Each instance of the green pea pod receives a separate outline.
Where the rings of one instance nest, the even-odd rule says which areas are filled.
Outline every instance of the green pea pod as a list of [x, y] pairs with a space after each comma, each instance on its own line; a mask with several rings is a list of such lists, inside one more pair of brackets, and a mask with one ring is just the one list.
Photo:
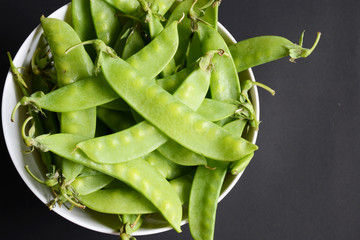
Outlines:
[[[239, 137], [234, 136], [215, 124], [205, 119], [188, 107], [175, 97], [164, 90], [153, 81], [149, 81], [144, 78], [133, 68], [126, 62], [119, 58], [113, 58], [105, 53], [101, 53], [102, 67], [103, 74], [108, 82], [121, 97], [140, 114], [147, 120], [175, 141], [195, 152], [214, 159], [225, 160], [229, 161], [239, 159], [244, 156], [257, 149], [257, 146]], [[121, 81], [118, 80], [121, 75]]]
[[211, 98], [217, 100], [226, 100], [233, 99], [238, 100], [240, 97], [240, 85], [238, 75], [235, 66], [234, 62], [230, 55], [230, 52], [226, 43], [223, 39], [221, 35], [213, 28], [200, 22], [198, 24], [198, 30], [197, 34], [201, 43], [202, 49], [203, 54], [211, 50], [218, 49], [222, 49], [228, 56], [214, 56], [213, 61], [214, 67], [214, 71], [212, 72], [210, 88], [211, 94]]
[[171, 140], [170, 140], [158, 148], [158, 151], [167, 158], [171, 161], [177, 164], [184, 166], [189, 166], [206, 165], [207, 163], [205, 157], [190, 150], [182, 146], [176, 142]]
[[177, 232], [181, 232], [180, 228], [182, 213], [181, 201], [174, 190], [165, 178], [164, 178], [143, 159], [138, 159], [128, 162], [110, 165], [96, 163], [90, 159], [80, 150], [76, 148], [76, 144], [89, 138], [70, 134], [55, 134], [53, 135], [43, 135], [35, 138], [32, 142], [34, 146], [44, 151], [50, 151], [76, 163], [98, 171], [113, 177], [127, 184], [140, 193], [151, 202]]
[[93, 75], [94, 68], [93, 63], [91, 59], [82, 45], [65, 55], [66, 50], [71, 47], [81, 42], [81, 41], [74, 29], [70, 25], [64, 21], [58, 19], [41, 17], [41, 23], [44, 33], [46, 39], [50, 47], [54, 62], [58, 78], [58, 83], [59, 87], [75, 82], [76, 80], [85, 78]]
[[113, 189], [109, 189], [99, 190], [89, 194], [85, 195], [81, 195], [77, 198], [86, 206], [91, 209], [100, 212], [110, 214], [146, 214], [153, 213], [158, 211], [150, 202], [139, 193], [132, 189], [123, 187], [125, 188]]
[[157, 129], [153, 126], [145, 121], [143, 121], [131, 127], [119, 132], [101, 137], [90, 139], [79, 143], [77, 147], [83, 150], [89, 158], [98, 163], [114, 164], [115, 163], [124, 162], [141, 157], [156, 149], [169, 139], [162, 134], [159, 134]]
[[96, 34], [94, 26], [92, 19], [90, 7], [90, 1], [88, 0], [72, 0], [71, 5], [72, 21], [72, 25], [79, 37], [82, 41], [93, 39], [96, 37]]
[[74, 180], [71, 184], [71, 188], [75, 191], [77, 195], [85, 195], [90, 194], [97, 191], [101, 189], [110, 183], [114, 180], [114, 178], [104, 174], [95, 174], [97, 175], [83, 176], [81, 175]]
[[220, 101], [208, 98], [205, 98], [201, 105], [200, 106], [197, 110], [197, 114], [198, 113], [207, 119], [211, 121], [216, 122], [225, 119], [234, 115], [238, 109], [239, 108], [237, 104], [235, 104], [229, 103], [225, 101]]
[[189, 208], [189, 216], [188, 216], [190, 232], [194, 239], [209, 240], [213, 240], [214, 234], [216, 212], [218, 200], [223, 182], [227, 171], [228, 163], [216, 161], [212, 163], [209, 159], [209, 165], [214, 169], [210, 169], [204, 166], [198, 166], [194, 178], [190, 193]]
[[[282, 58], [289, 56], [292, 62], [299, 58], [305, 58], [311, 54], [316, 47], [320, 39], [321, 33], [318, 33], [317, 38], [314, 44], [311, 49], [307, 49], [302, 47], [302, 41], [301, 39], [299, 45], [293, 43], [287, 39], [282, 37], [276, 36], [264, 36], [256, 37], [244, 40], [237, 43], [229, 47], [232, 56], [233, 56], [237, 71], [240, 72], [250, 68]], [[304, 32], [300, 38], [303, 39]]]
[[97, 38], [105, 42], [109, 46], [113, 47], [121, 31], [122, 27], [116, 15], [116, 9], [102, 0], [90, 0], [90, 4], [92, 17], [97, 36]]
[[124, 47], [121, 55], [124, 60], [128, 59], [130, 57], [142, 49], [145, 45], [145, 44], [142, 38], [138, 25], [135, 25], [135, 26], [129, 34], [129, 36], [128, 36]]
[[[58, 19], [41, 17], [41, 23], [45, 37], [50, 47], [57, 75], [58, 83], [59, 87], [61, 87], [74, 82], [79, 79], [88, 77], [93, 75], [94, 64], [82, 45], [69, 53], [65, 51], [70, 47], [77, 44], [81, 41], [74, 29], [66, 22]], [[85, 110], [61, 114], [60, 119], [60, 131], [68, 133], [79, 134], [91, 137], [95, 136], [96, 122], [96, 108], [90, 108]], [[71, 181], [77, 177], [83, 168], [82, 164], [75, 164], [64, 159], [61, 160], [62, 175], [65, 177], [66, 181]]]

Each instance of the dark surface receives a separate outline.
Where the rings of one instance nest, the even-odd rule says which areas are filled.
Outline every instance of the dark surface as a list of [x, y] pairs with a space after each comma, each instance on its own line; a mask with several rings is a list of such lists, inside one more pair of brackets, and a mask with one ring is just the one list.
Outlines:
[[[312, 239], [326, 240], [331, 239], [360, 239], [360, 152], [359, 110], [360, 102], [360, 59], [359, 22], [360, 2], [353, 0], [318, 1], [302, 0], [280, 0], [276, 1], [250, 0], [235, 1], [223, 0], [220, 9], [220, 22], [239, 40], [262, 35], [281, 35], [297, 43], [301, 32], [306, 29], [304, 46], [311, 47], [317, 31], [322, 31], [323, 35], [318, 48], [308, 59], [299, 59], [295, 65], [284, 59], [254, 68], [255, 77], [259, 81], [267, 84], [277, 91], [274, 97], [260, 89], [261, 122], [258, 140], [259, 150], [238, 183], [228, 196], [219, 204], [217, 216], [215, 239], [226, 239], [230, 240], [287, 239], [295, 240]], [[47, 209], [32, 193], [25, 185], [17, 173], [8, 154], [2, 137], [1, 148], [2, 152], [1, 179], [2, 192], [1, 205], [1, 239], [53, 239], [73, 239], [102, 240], [119, 239], [115, 236], [106, 235], [91, 231], [73, 224]], [[14, 55], [26, 37], [39, 23], [39, 19], [42, 14], [47, 15], [66, 3], [66, 0], [49, 1], [45, 0], [21, 1], [3, 0], [1, 8], [1, 76], [4, 81], [9, 67], [5, 52], [9, 51]], [[178, 234], [173, 231], [151, 236], [137, 237], [141, 240], [166, 239], [191, 239], [187, 226], [183, 226], [183, 234]]]

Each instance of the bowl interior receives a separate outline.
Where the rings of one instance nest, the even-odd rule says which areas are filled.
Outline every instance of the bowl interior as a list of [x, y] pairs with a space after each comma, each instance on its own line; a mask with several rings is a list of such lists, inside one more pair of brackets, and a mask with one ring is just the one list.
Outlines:
[[[49, 188], [44, 185], [37, 182], [29, 176], [24, 167], [26, 164], [36, 176], [43, 176], [44, 172], [36, 152], [29, 154], [22, 154], [26, 147], [22, 141], [21, 132], [21, 126], [25, 118], [25, 112], [24, 108], [19, 109], [14, 122], [9, 121], [13, 108], [21, 97], [21, 93], [15, 83], [11, 73], [9, 70], [3, 90], [2, 105], [2, 120], [4, 136], [9, 153], [14, 165], [22, 179], [30, 189], [44, 204], [48, 203], [52, 196]], [[61, 216], [70, 221], [83, 227], [96, 231], [109, 234], [118, 234], [117, 216], [95, 212], [88, 209], [84, 210], [75, 208], [71, 211], [64, 207], [61, 208], [57, 207], [53, 210]], [[13, 59], [15, 66], [28, 66], [31, 58], [40, 40], [42, 29], [38, 26], [26, 39]], [[146, 220], [142, 228], [137, 231], [134, 236], [154, 234], [172, 229], [160, 218], [155, 216]], [[240, 178], [242, 173], [235, 176], [231, 175], [227, 175], [225, 181], [219, 200], [222, 200], [231, 190]], [[69, 9], [69, 5], [65, 5], [50, 15], [49, 17], [61, 19], [65, 20], [68, 19]], [[257, 119], [259, 119], [259, 102], [257, 88], [253, 87], [250, 93], [257, 115]], [[229, 45], [236, 42], [229, 32], [219, 23], [219, 31]], [[250, 79], [255, 80], [251, 69], [250, 69], [239, 74], [240, 80]], [[251, 129], [247, 136], [248, 140], [254, 143], [256, 142], [257, 132]], [[183, 224], [186, 224], [186, 216], [184, 216]]]

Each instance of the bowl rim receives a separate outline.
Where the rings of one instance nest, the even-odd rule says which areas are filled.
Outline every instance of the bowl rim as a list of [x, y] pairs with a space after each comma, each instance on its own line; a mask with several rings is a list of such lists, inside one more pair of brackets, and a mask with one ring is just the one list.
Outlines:
[[[24, 182], [37, 198], [45, 204], [47, 204], [52, 195], [47, 187], [37, 182], [29, 176], [24, 167], [24, 162], [28, 162], [33, 164], [34, 157], [27, 155], [21, 153], [26, 147], [23, 141], [19, 141], [19, 136], [21, 140], [21, 135], [19, 131], [22, 121], [20, 119], [24, 113], [19, 112], [15, 123], [10, 123], [10, 118], [13, 105], [8, 102], [15, 103], [19, 100], [20, 93], [17, 92], [18, 88], [15, 83], [10, 68], [6, 77], [3, 89], [2, 98], [2, 108], [1, 112], [3, 132], [6, 146], [11, 159], [17, 171]], [[91, 219], [91, 222], [83, 219], [84, 211], [75, 208], [71, 211], [63, 207], [62, 208], [56, 207], [53, 211], [69, 221], [85, 228], [95, 231], [107, 234], [120, 234], [115, 229], [100, 223], [96, 224], [97, 218]], [[31, 55], [31, 49], [37, 46], [38, 40], [42, 32], [40, 23], [28, 36], [22, 44], [13, 59], [15, 66], [24, 66], [29, 62], [28, 59]], [[219, 197], [218, 203], [230, 192], [242, 176], [243, 171], [235, 176], [229, 176], [231, 179], [223, 189]], [[160, 227], [151, 229], [140, 229], [133, 234], [133, 236], [138, 236], [155, 234], [167, 231], [173, 229], [170, 227]], [[256, 85], [251, 90], [250, 95], [254, 105], [257, 119], [260, 119], [260, 115], [259, 94]], [[49, 15], [48, 17], [61, 19], [64, 20], [69, 11], [70, 3], [59, 8]], [[218, 30], [228, 43], [236, 43], [235, 39], [221, 23], [218, 23]], [[255, 144], [257, 139], [258, 131], [253, 131], [251, 138], [251, 142]], [[252, 81], [256, 81], [252, 69], [248, 69], [247, 73]], [[187, 218], [180, 223], [183, 225], [187, 223]]]

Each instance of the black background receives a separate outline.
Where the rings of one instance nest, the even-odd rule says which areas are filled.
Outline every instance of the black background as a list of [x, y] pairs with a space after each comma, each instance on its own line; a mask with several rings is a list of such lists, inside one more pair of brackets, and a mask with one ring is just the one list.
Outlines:
[[[297, 43], [302, 31], [306, 29], [304, 46], [311, 47], [318, 31], [322, 32], [322, 38], [315, 52], [306, 59], [299, 59], [295, 65], [284, 59], [257, 67], [253, 69], [257, 81], [265, 83], [277, 91], [274, 97], [260, 89], [261, 124], [257, 143], [260, 147], [253, 160], [233, 190], [218, 206], [215, 239], [237, 240], [280, 239], [302, 240], [307, 239], [360, 239], [360, 126], [360, 43], [359, 39], [360, 27], [360, 2], [355, 0], [277, 0], [273, 1], [255, 0], [223, 0], [220, 7], [219, 20], [233, 35], [238, 41], [259, 35], [281, 35]], [[1, 148], [2, 152], [1, 171], [1, 210], [0, 239], [70, 239], [105, 240], [118, 239], [117, 236], [107, 235], [91, 231], [73, 224], [47, 209], [29, 190], [17, 173], [8, 154], [2, 137]], [[1, 77], [4, 82], [9, 66], [5, 51], [9, 51], [14, 55], [27, 36], [39, 23], [39, 19], [42, 14], [47, 15], [68, 2], [67, 0], [17, 0], [2, 0], [0, 18], [1, 34], [0, 41]], [[181, 234], [171, 231], [157, 235], [138, 237], [138, 240], [169, 239], [191, 239], [187, 225]]]

